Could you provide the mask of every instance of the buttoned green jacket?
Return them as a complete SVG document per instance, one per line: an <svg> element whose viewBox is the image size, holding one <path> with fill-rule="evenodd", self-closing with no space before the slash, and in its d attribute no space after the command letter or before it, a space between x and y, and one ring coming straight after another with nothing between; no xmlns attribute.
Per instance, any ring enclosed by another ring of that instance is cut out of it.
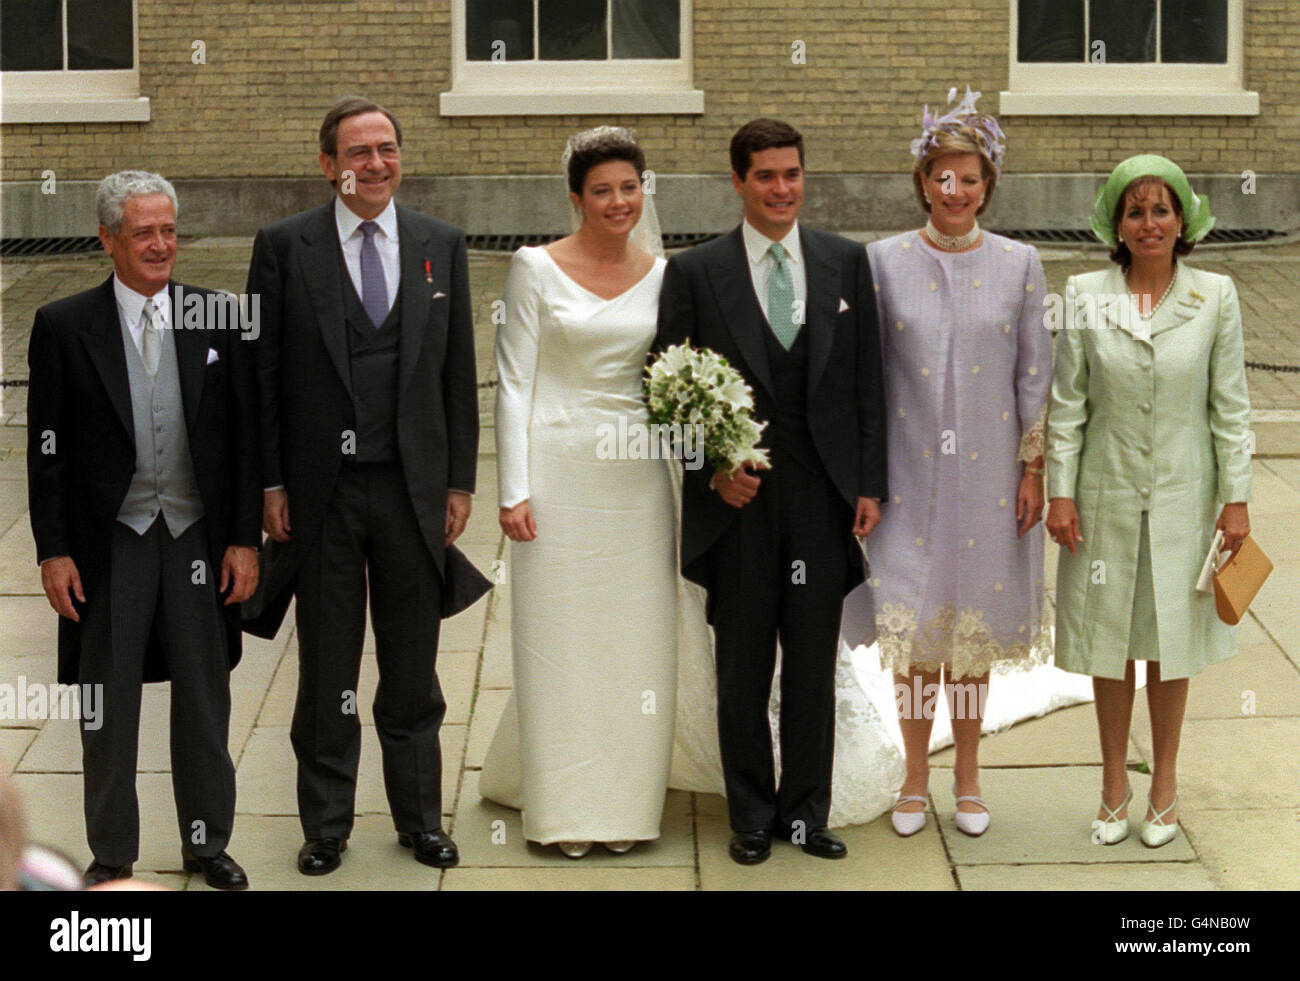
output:
<svg viewBox="0 0 1300 981"><path fill-rule="evenodd" d="M1075 554L1061 548L1057 576L1056 665L1067 670L1120 680L1124 675L1129 647L1154 638L1131 637L1131 631L1152 631L1158 643L1162 679L1185 678L1236 653L1234 632L1217 619L1212 595L1194 589L1222 503L1251 499L1251 464L1248 431L1250 410L1245 376L1241 314L1232 278L1191 268L1179 262L1172 289L1148 321L1142 319L1118 266L1068 279L1061 328L1057 334L1046 443L1047 497L1074 499L1084 540ZM1142 514L1147 512L1156 613L1155 622L1131 622Z"/></svg>

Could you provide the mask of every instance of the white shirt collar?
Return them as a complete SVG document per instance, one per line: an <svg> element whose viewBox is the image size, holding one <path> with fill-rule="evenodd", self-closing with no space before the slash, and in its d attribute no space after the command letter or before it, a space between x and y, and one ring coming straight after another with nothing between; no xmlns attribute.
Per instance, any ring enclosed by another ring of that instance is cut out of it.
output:
<svg viewBox="0 0 1300 981"><path fill-rule="evenodd" d="M150 298L126 286L114 272L113 279L113 286L116 302L124 321L134 337L138 338L142 331L141 319L145 302ZM164 324L171 324L170 307L169 287L165 287L151 297L162 316Z"/></svg>
<svg viewBox="0 0 1300 981"><path fill-rule="evenodd" d="M746 218L742 223L742 235L749 260L752 265L757 265L769 255L769 249L773 241L753 227ZM796 220L787 234L780 242L787 254L787 260L802 265L802 256L800 244L798 224Z"/></svg>
<svg viewBox="0 0 1300 981"><path fill-rule="evenodd" d="M340 242L345 242L355 234L364 220L344 204L336 194L334 213ZM394 202L390 199L384 210L373 220L378 224L383 235L391 241L397 242L397 222Z"/></svg>

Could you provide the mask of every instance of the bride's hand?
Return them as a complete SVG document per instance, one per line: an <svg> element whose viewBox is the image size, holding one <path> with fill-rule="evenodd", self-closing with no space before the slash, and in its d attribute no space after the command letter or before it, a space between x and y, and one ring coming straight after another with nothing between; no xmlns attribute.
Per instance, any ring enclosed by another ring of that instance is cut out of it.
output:
<svg viewBox="0 0 1300 981"><path fill-rule="evenodd" d="M510 541L525 542L535 539L537 535L536 525L530 510L529 502L525 500L512 507L502 507L499 512L499 524Z"/></svg>

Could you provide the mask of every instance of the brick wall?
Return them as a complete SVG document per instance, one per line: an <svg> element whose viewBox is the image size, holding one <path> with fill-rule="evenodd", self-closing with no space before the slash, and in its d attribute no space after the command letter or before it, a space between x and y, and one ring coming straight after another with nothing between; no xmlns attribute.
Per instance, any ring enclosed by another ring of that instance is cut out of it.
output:
<svg viewBox="0 0 1300 981"><path fill-rule="evenodd" d="M450 5L445 0L265 2L239 0L178 6L165 0L139 0L142 91L153 103L148 124L5 124L0 162L6 180L35 180L49 167L63 179L92 179L128 166L147 166L173 178L306 176L317 173L315 133L326 105L344 93L364 93L394 110L406 127L405 173L415 175L555 173L565 136L609 118L594 116L440 118L437 95L450 88ZM918 0L906 4L875 0L698 0L694 17L695 85L706 93L704 116L630 116L615 121L635 127L654 169L670 173L725 172L727 143L736 126L757 114L779 115L805 131L810 169L834 172L904 172L909 166L908 144L917 132L921 103L940 103L949 85L969 83L986 94L981 106L996 111L998 90L1007 86L1009 0ZM1300 144L1300 58L1300 4L1290 0L1252 0L1246 8L1246 87L1261 93L1260 117L1006 117L1008 172L1105 171L1124 155L1139 150L1165 151L1191 171L1298 173L1300 159L1289 149ZM193 40L207 42L207 65L190 63ZM807 65L791 64L791 43L806 42Z"/></svg>

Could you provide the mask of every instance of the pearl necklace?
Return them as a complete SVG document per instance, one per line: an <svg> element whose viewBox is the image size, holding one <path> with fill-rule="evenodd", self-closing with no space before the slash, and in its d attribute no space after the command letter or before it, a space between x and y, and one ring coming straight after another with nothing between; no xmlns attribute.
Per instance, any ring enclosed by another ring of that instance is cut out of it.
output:
<svg viewBox="0 0 1300 981"><path fill-rule="evenodd" d="M1176 270L1159 299L1151 309L1145 315L1141 311L1141 303L1138 304L1138 314L1140 319L1144 321L1151 320L1170 293L1177 277L1177 272Z"/></svg>
<svg viewBox="0 0 1300 981"><path fill-rule="evenodd" d="M927 220L925 232L930 241L943 250L952 252L963 251L970 248L978 238L981 230L977 219L968 233L958 236L947 235L941 232L936 228L931 220Z"/></svg>

